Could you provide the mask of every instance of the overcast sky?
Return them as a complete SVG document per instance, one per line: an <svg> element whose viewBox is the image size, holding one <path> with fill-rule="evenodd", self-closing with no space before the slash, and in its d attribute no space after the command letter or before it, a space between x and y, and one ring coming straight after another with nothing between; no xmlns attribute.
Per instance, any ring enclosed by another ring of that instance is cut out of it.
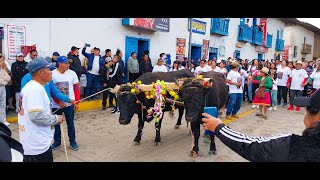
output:
<svg viewBox="0 0 320 180"><path fill-rule="evenodd" d="M320 18L296 18L300 21L301 21L309 23L319 28L320 28Z"/></svg>

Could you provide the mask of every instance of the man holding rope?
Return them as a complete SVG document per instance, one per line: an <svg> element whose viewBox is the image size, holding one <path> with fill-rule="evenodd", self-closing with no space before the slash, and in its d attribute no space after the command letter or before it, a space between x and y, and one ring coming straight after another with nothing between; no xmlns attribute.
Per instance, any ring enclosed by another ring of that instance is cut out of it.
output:
<svg viewBox="0 0 320 180"><path fill-rule="evenodd" d="M71 99L75 99L79 103L80 97L80 93L79 82L77 74L73 71L69 69L70 65L69 59L65 56L61 56L57 58L58 68L52 71L53 75L52 74L52 79L55 85L60 91ZM76 151L78 150L78 146L76 142L75 134L74 119L74 113L78 108L78 103L72 104L66 102L64 108L58 109L60 108L59 104L54 101L53 103L53 107L52 111L59 115L65 114L65 116L68 128L68 134L69 138L70 146L72 150ZM54 138L54 142L51 147L55 150L61 147L61 132L60 125L56 125L55 130Z"/></svg>
<svg viewBox="0 0 320 180"><path fill-rule="evenodd" d="M43 86L52 80L52 73L50 69L52 66L51 62L50 64L43 58L39 57L29 62L26 67L32 76L32 80L26 84L24 88L21 91L20 96L22 96L22 105L20 111L18 115L19 131L19 140L23 147L24 151L24 162L53 162L53 158L51 146L50 147L54 132L54 125L63 123L63 119L61 115L51 115L51 104L45 89Z"/></svg>

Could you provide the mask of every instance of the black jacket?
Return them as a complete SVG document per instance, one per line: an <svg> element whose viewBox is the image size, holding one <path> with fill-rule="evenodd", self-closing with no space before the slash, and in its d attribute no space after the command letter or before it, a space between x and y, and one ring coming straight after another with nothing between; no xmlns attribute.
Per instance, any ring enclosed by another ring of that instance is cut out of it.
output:
<svg viewBox="0 0 320 180"><path fill-rule="evenodd" d="M105 84L103 83L107 84L107 88L112 87L111 77L110 79L109 76L112 72L112 70L111 71L105 66L101 67L99 70L99 74L101 78L102 84ZM110 68L112 69L112 67Z"/></svg>
<svg viewBox="0 0 320 180"><path fill-rule="evenodd" d="M70 64L70 69L77 73L78 78L80 78L82 73L81 62L79 58L79 55L75 55L71 52L70 51L67 55L67 58L72 60L72 62Z"/></svg>
<svg viewBox="0 0 320 180"><path fill-rule="evenodd" d="M304 132L302 136L291 134L281 135L269 137L253 137L242 134L230 129L229 127L223 124L219 124L215 131L216 135L224 144L244 158L250 161L261 162L274 162L278 161L287 162L293 161L304 162L320 162L320 124L310 130Z"/></svg>
<svg viewBox="0 0 320 180"><path fill-rule="evenodd" d="M111 75L108 76L111 78L111 79L114 85L118 84L119 85L124 83L124 63L122 59L120 57L118 61L113 67L113 71Z"/></svg>
<svg viewBox="0 0 320 180"><path fill-rule="evenodd" d="M139 62L139 70L141 75L147 72L152 72L153 67L152 66L151 60L147 59L149 60L145 61L143 60Z"/></svg>
<svg viewBox="0 0 320 180"><path fill-rule="evenodd" d="M15 92L20 92L21 86L21 79L29 72L26 69L27 62L25 62L24 60L20 62L18 61L14 62L11 67L11 71L13 78L13 83Z"/></svg>

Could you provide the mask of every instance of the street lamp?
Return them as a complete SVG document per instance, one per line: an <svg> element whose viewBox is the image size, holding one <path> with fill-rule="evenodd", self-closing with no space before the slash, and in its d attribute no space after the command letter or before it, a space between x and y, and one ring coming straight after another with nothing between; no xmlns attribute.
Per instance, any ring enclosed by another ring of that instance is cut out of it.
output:
<svg viewBox="0 0 320 180"><path fill-rule="evenodd" d="M189 22L189 39L188 54L188 65L190 69L191 63L191 48L192 34L192 18L188 18Z"/></svg>

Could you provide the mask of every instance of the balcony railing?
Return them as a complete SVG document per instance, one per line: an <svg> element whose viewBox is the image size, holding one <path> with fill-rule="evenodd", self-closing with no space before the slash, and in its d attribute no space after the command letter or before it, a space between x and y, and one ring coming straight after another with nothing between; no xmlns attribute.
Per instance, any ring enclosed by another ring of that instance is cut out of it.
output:
<svg viewBox="0 0 320 180"><path fill-rule="evenodd" d="M275 50L279 51L283 51L284 49L284 43L285 41L281 39L276 39L276 45Z"/></svg>
<svg viewBox="0 0 320 180"><path fill-rule="evenodd" d="M273 35L267 33L266 46L267 48L271 48L272 46L272 39Z"/></svg>
<svg viewBox="0 0 320 180"><path fill-rule="evenodd" d="M229 23L230 20L229 19L221 18L212 18L211 21L211 27L210 32L213 34L217 34L221 35L226 36L228 35Z"/></svg>
<svg viewBox="0 0 320 180"><path fill-rule="evenodd" d="M262 45L263 41L263 32L258 29L260 28L255 28L257 27L253 28L253 36L252 43L258 45Z"/></svg>
<svg viewBox="0 0 320 180"><path fill-rule="evenodd" d="M252 28L245 25L239 25L238 41L244 41L252 43L250 42L252 42L252 38L253 32Z"/></svg>

